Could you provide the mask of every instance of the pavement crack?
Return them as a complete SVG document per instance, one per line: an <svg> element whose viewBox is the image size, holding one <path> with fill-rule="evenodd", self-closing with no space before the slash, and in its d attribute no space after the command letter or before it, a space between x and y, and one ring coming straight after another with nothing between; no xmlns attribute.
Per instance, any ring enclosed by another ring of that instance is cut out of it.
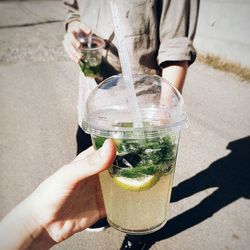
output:
<svg viewBox="0 0 250 250"><path fill-rule="evenodd" d="M18 24L10 25L6 25L0 26L0 29L12 28L16 28L29 27L33 26L46 24L57 23L64 22L64 20L46 20L48 21L44 21L33 23Z"/></svg>

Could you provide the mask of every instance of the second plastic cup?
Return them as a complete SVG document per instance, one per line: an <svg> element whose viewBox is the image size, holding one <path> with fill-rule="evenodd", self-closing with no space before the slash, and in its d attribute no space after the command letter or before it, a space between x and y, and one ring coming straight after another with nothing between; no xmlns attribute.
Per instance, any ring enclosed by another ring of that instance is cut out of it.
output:
<svg viewBox="0 0 250 250"><path fill-rule="evenodd" d="M103 49L105 45L105 41L101 38L96 36L93 36L91 40L90 44L88 44L88 37L82 37L77 39L81 42L82 49L81 50L83 57L83 58L80 62L80 67L85 76L90 77L95 77L100 76L101 65L102 59L102 49Z"/></svg>
<svg viewBox="0 0 250 250"><path fill-rule="evenodd" d="M106 138L112 138L116 145L117 149L117 156L112 166L107 170L100 174L100 179L108 221L110 225L119 230L131 234L145 234L153 232L160 228L166 223L171 192L180 133L181 129L186 123L187 117L184 109L183 100L179 92L170 84L158 76L138 75L133 77L137 100L143 123L143 127L139 128L133 128L132 111L128 106L126 90L126 86L122 76L118 75L107 79L100 84L90 95L87 103L85 120L83 122L83 127L85 131L91 134L94 147L97 149L102 146Z"/></svg>

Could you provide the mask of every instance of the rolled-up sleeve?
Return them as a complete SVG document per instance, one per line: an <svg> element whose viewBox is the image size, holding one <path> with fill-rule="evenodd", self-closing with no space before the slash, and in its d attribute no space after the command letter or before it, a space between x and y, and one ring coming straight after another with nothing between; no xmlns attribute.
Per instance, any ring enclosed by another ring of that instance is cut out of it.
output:
<svg viewBox="0 0 250 250"><path fill-rule="evenodd" d="M65 22L65 28L67 32L68 25L70 22L75 21L80 21L80 17L78 4L77 0L64 0L63 3L64 7L66 10L67 16Z"/></svg>
<svg viewBox="0 0 250 250"><path fill-rule="evenodd" d="M160 17L160 22L159 35L160 43L157 60L160 67L162 63L169 61L188 61L189 64L193 63L196 57L196 53L195 49L193 45L193 41L195 34L197 24L199 4L199 0L171 0L173 1L162 0L162 7Z"/></svg>

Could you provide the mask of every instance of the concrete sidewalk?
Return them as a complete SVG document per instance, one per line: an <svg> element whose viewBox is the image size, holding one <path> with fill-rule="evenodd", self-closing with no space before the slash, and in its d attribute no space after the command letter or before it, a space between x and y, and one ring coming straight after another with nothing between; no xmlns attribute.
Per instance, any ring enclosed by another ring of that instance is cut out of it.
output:
<svg viewBox="0 0 250 250"><path fill-rule="evenodd" d="M250 200L250 165L250 83L242 81L234 75L212 69L202 64L196 63L190 67L184 91L184 97L189 117L189 128L182 133L176 170L169 221L164 228L152 236L152 250L208 250L215 249L248 250L250 243ZM0 216L2 217L16 204L24 198L45 178L61 166L75 157L75 133L77 124L76 109L79 69L67 59L62 49L63 22L50 24L41 24L24 27L12 27L0 29L0 39L2 46L0 56L0 127L0 178ZM81 232L52 249L90 250L114 250L120 248L125 235L109 227L105 232L97 234ZM55 12L62 12L57 1L47 1L48 5L52 3ZM40 3L34 1L31 8L40 8Z"/></svg>
<svg viewBox="0 0 250 250"><path fill-rule="evenodd" d="M4 27L25 26L32 25L39 23L58 22L63 22L66 15L64 10L62 1L58 0L40 0L36 1L1 1L0 4L1 13L0 18L0 28Z"/></svg>

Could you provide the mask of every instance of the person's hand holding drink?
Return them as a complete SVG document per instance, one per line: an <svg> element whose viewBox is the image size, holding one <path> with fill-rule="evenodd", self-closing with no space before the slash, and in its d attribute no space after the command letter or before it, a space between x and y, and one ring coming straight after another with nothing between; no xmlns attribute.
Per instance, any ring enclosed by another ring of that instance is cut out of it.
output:
<svg viewBox="0 0 250 250"><path fill-rule="evenodd" d="M92 34L91 30L85 25L78 21L73 21L68 25L68 29L65 35L63 43L65 49L69 56L75 63L79 64L81 69L85 76L90 77L96 77L100 75L100 67L102 60L102 50L105 46L105 42L103 39Z"/></svg>
<svg viewBox="0 0 250 250"><path fill-rule="evenodd" d="M67 31L64 37L63 44L64 48L71 60L72 60L76 63L79 64L81 59L82 59L82 51L81 53L82 46L79 40L78 39L78 35L81 34L88 36L91 32L91 30L85 25L78 21L74 21L68 24L68 26Z"/></svg>

